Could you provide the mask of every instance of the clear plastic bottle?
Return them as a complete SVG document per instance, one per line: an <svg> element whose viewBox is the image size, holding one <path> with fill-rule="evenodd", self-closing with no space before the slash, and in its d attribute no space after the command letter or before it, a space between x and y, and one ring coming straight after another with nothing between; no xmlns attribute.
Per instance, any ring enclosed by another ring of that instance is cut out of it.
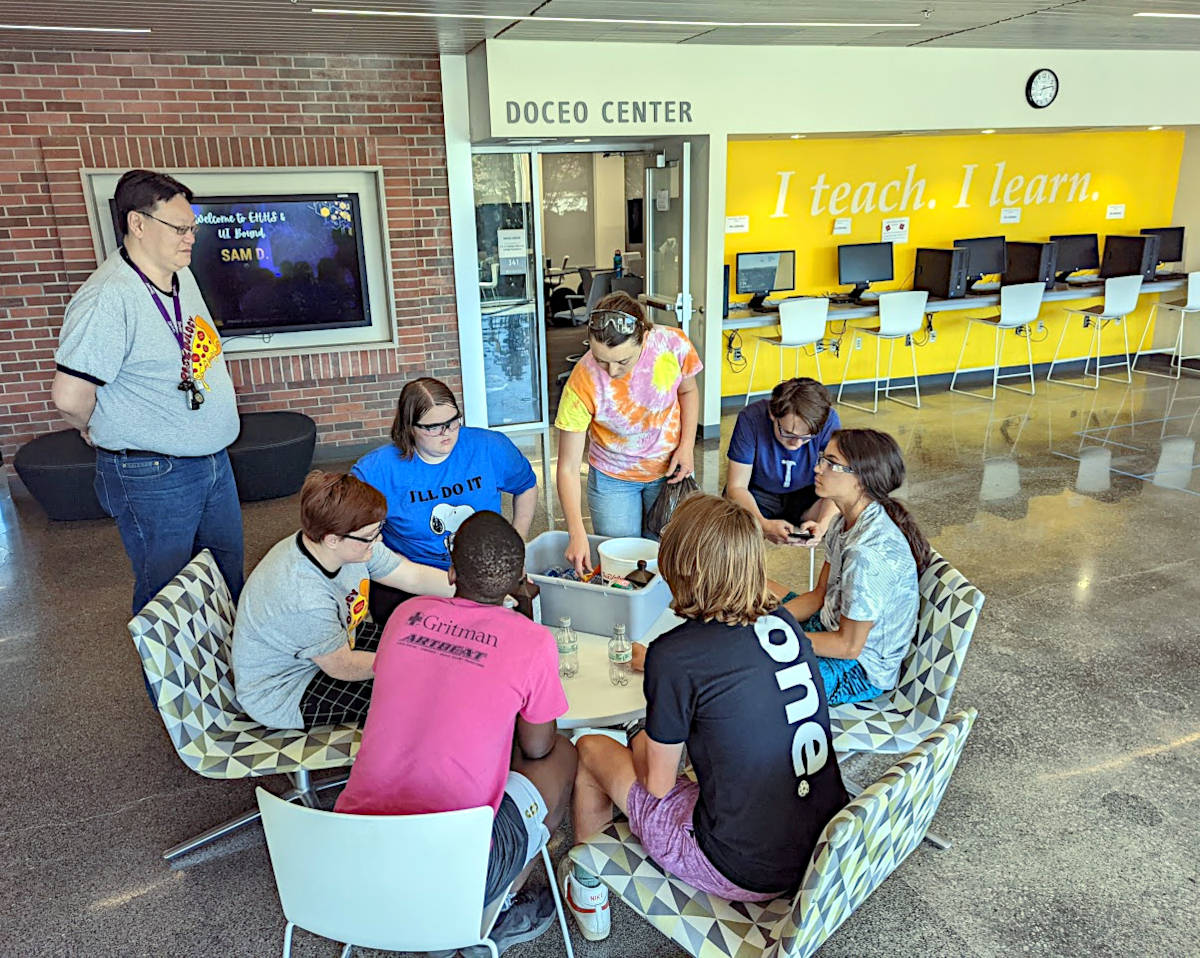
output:
<svg viewBox="0 0 1200 958"><path fill-rule="evenodd" d="M578 648L578 638L572 626L572 621L570 617L561 617L555 634L559 656L559 677L564 679L574 677L579 671Z"/></svg>
<svg viewBox="0 0 1200 958"><path fill-rule="evenodd" d="M613 631L608 643L609 673L610 683L615 686L626 686L629 681L632 669L632 647L627 637L625 624L619 622L613 626Z"/></svg>

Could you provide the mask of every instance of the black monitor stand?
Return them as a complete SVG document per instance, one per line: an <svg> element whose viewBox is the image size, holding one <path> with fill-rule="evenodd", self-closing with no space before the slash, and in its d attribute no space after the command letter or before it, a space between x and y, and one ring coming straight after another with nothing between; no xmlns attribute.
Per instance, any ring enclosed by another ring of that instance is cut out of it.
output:
<svg viewBox="0 0 1200 958"><path fill-rule="evenodd" d="M763 311L764 302L770 292L753 294L748 304L749 311L759 312Z"/></svg>
<svg viewBox="0 0 1200 958"><path fill-rule="evenodd" d="M863 295L868 291L870 283L856 283L853 289L848 295L848 299L854 303L860 303Z"/></svg>

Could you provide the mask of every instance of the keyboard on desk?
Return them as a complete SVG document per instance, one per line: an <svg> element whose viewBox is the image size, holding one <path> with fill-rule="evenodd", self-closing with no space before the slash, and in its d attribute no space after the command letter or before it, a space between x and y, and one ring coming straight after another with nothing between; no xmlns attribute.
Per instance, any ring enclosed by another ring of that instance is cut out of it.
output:
<svg viewBox="0 0 1200 958"><path fill-rule="evenodd" d="M1159 272L1155 274L1153 281L1168 281L1183 280L1187 279L1189 274L1180 272Z"/></svg>

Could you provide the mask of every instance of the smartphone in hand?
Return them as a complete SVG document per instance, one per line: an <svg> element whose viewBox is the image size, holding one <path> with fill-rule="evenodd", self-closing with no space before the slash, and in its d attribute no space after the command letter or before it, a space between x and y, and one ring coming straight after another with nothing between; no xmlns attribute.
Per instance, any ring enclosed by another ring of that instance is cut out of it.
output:
<svg viewBox="0 0 1200 958"><path fill-rule="evenodd" d="M790 542L803 542L811 540L813 538L813 534L809 531L794 530L787 535Z"/></svg>

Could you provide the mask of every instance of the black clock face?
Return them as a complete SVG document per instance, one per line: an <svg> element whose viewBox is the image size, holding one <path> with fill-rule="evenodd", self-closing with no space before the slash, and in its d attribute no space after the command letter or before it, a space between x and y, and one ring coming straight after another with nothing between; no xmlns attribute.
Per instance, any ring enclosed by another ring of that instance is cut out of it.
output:
<svg viewBox="0 0 1200 958"><path fill-rule="evenodd" d="M1028 102L1032 107L1040 109L1047 107L1053 102L1059 92L1059 83L1058 78L1052 70L1044 68L1036 71L1030 76L1026 86L1026 97Z"/></svg>

